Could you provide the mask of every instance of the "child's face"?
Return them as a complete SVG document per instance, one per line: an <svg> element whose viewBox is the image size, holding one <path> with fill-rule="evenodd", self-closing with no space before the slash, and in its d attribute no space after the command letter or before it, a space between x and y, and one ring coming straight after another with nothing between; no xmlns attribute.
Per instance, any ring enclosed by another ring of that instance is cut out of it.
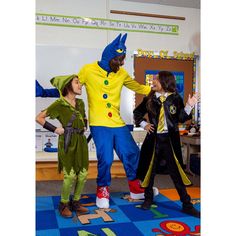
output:
<svg viewBox="0 0 236 236"><path fill-rule="evenodd" d="M152 85L152 90L158 92L163 92L164 91L159 81L159 75L155 75L153 76Z"/></svg>
<svg viewBox="0 0 236 236"><path fill-rule="evenodd" d="M73 92L77 95L81 95L82 93L82 86L78 78L79 77L75 77L75 79L74 77L71 84L72 86Z"/></svg>

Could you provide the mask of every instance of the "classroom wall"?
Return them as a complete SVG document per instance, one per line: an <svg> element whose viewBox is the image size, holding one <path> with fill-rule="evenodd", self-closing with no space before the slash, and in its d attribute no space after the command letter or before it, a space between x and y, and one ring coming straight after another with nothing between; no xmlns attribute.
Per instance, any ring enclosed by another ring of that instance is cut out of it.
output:
<svg viewBox="0 0 236 236"><path fill-rule="evenodd" d="M95 62L99 58L101 53L100 49L92 48L72 47L68 46L46 45L36 45L36 78L41 85L45 88L51 88L52 86L50 82L51 78L57 75L77 74L79 70L83 65L88 63ZM128 89L124 86L121 92L121 102L120 111L122 119L128 124L133 124L134 92ZM36 107L35 111L37 115L41 110L42 110L48 107L57 98L46 98L36 97ZM131 74L133 73L132 52L128 51L127 50L126 57L125 69ZM87 116L88 118L88 105L86 92L84 86L82 89L82 93L79 97L83 99ZM59 124L57 120L49 121L55 125ZM43 129L39 124L35 124L37 129Z"/></svg>
<svg viewBox="0 0 236 236"><path fill-rule="evenodd" d="M200 51L200 9L167 6L156 4L152 4L135 2L131 2L119 0L73 0L36 0L36 13L45 13L58 14L72 16L80 16L98 18L102 18L142 22L148 22L162 24L175 24L179 25L180 31L179 35L168 35L144 33L128 32L127 45L128 50L136 50L139 48L147 50L153 50L158 51L162 49L167 50L171 53L174 51L182 51L186 53L196 51L198 55ZM87 29L64 27L57 27L36 25L36 44L57 45L61 45L91 48L99 48L103 49L118 33L118 31ZM118 10L156 14L178 16L182 16L187 19L183 21L181 20L165 19L149 17L134 16L111 14L109 10Z"/></svg>
<svg viewBox="0 0 236 236"><path fill-rule="evenodd" d="M190 53L194 51L198 54L200 53L200 9L176 7L153 4L115 0L46 0L36 0L36 13L58 14L59 15L101 18L140 22L146 22L160 24L173 24L179 26L179 35L154 34L138 32L128 32L128 36L126 43L128 53L124 67L133 77L133 63L132 52L136 51L140 48L144 50L151 50L159 52L161 50L168 50L170 56L175 51L179 52ZM87 56L91 56L91 62L95 61L92 54L94 51L98 52L103 50L105 46L109 43L118 35L119 31L91 29L83 28L61 27L54 26L36 25L36 77L45 88L51 87L49 81L50 77L64 73L60 70L65 70L65 74L70 72L66 71L71 67L71 73L77 73L79 68L84 64L88 63ZM125 88L122 90L121 103L121 115L127 124L132 123L133 97L133 92ZM70 55L70 67L67 68L65 62L57 69L56 59L53 58L57 55L49 53L56 49L50 48L51 47L57 48L67 56L68 52L72 53L80 51L87 52L80 55L78 59L78 64ZM186 20L163 19L159 18L135 16L111 14L109 10L118 10L174 16L181 16L186 18ZM54 99L48 99L36 98L36 113L51 103ZM199 85L199 64L198 62L197 75L197 82ZM45 58L50 62L45 66ZM99 53L96 53L98 61L100 58ZM39 48L44 54L38 52ZM50 71L46 69L50 65ZM82 96L86 96L84 91ZM123 102L128 100L130 103ZM36 125L37 129L40 126Z"/></svg>

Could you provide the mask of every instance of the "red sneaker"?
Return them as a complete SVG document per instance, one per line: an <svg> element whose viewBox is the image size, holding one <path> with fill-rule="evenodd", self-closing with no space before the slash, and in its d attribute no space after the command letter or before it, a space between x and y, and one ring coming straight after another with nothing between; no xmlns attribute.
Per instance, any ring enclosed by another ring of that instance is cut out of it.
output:
<svg viewBox="0 0 236 236"><path fill-rule="evenodd" d="M143 199L145 198L144 195L145 188L143 188L142 189L141 184L139 179L134 179L136 180L128 180L129 187L130 191L130 197L133 199ZM157 196L159 193L158 189L155 187L153 187L153 197Z"/></svg>
<svg viewBox="0 0 236 236"><path fill-rule="evenodd" d="M145 188L142 188L140 182L140 180L136 179L134 180L128 180L128 183L130 191L130 195L132 199L142 199L144 198L144 194Z"/></svg>
<svg viewBox="0 0 236 236"><path fill-rule="evenodd" d="M109 208L109 199L110 197L109 190L108 186L97 186L96 203L97 207L100 208Z"/></svg>

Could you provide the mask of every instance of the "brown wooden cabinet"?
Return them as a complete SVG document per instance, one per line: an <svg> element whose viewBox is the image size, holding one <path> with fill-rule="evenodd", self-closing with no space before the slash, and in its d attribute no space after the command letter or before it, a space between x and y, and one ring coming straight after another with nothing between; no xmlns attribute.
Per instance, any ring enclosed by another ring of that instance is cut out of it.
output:
<svg viewBox="0 0 236 236"><path fill-rule="evenodd" d="M58 171L57 165L57 161L37 161L36 164L36 181L40 181L57 180L62 180L63 178L63 173L59 174ZM123 166L123 165L119 160L115 160L112 165L111 172L112 178L125 178L126 176ZM95 179L97 176L97 161L91 161L89 162L88 179Z"/></svg>

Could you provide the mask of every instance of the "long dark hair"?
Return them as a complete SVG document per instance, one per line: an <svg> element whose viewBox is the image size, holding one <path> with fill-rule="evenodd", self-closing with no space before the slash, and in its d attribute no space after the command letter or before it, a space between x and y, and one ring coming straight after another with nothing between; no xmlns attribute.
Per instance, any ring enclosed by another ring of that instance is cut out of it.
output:
<svg viewBox="0 0 236 236"><path fill-rule="evenodd" d="M158 75L158 79L162 87L165 92L169 92L173 93L176 92L176 83L174 75L169 71L159 71ZM147 97L147 101L146 105L147 109L148 112L154 114L152 115L156 115L156 109L154 109L154 106L152 102L152 99L155 93L155 91L151 90Z"/></svg>

